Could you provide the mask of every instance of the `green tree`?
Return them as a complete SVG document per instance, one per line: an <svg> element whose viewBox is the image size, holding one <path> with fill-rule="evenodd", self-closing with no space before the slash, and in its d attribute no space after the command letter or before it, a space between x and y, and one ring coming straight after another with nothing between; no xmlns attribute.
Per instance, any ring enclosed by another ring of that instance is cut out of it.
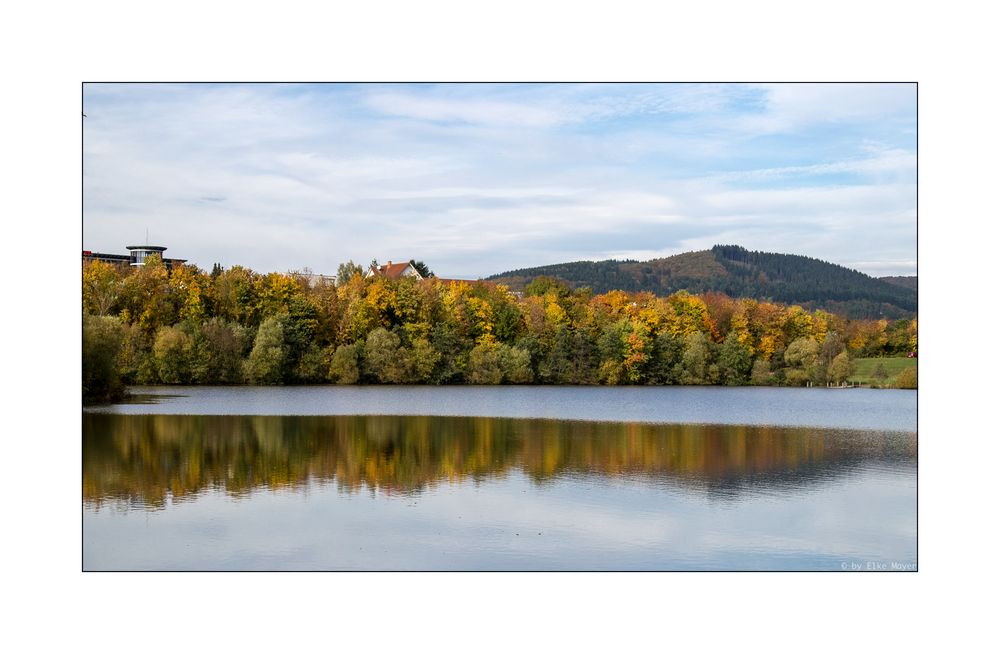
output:
<svg viewBox="0 0 1000 654"><path fill-rule="evenodd" d="M658 384L673 384L678 383L677 371L683 355L685 347L684 340L675 336L668 331L664 331L655 337L653 349L652 362L650 368L651 382Z"/></svg>
<svg viewBox="0 0 1000 654"><path fill-rule="evenodd" d="M872 373L872 376L876 381L879 385L884 384L888 377L888 374L882 362L876 363L876 365Z"/></svg>
<svg viewBox="0 0 1000 654"><path fill-rule="evenodd" d="M427 279L435 276L433 272L429 268L423 261L416 261L412 259L409 262L417 271L423 278Z"/></svg>
<svg viewBox="0 0 1000 654"><path fill-rule="evenodd" d="M285 377L297 381L311 381L315 379L315 374L309 371L311 366L313 371L319 370L314 365L319 354L319 349L315 342L315 335L319 324L316 307L303 294L296 294L289 298L287 313L281 316L286 355ZM309 352L310 361L300 366L302 357ZM297 373L303 372L305 377Z"/></svg>
<svg viewBox="0 0 1000 654"><path fill-rule="evenodd" d="M496 344L480 344L473 348L469 354L466 372L466 378L469 383L474 384L493 385L500 384L503 378L503 372L501 368L501 358Z"/></svg>
<svg viewBox="0 0 1000 654"><path fill-rule="evenodd" d="M569 286L563 281L553 277L545 276L538 276L525 286L524 294L527 296L543 296L553 292L558 297L564 297L570 294Z"/></svg>
<svg viewBox="0 0 1000 654"><path fill-rule="evenodd" d="M191 383L193 379L193 366L195 358L195 342L191 335L181 326L162 327L157 331L153 347L153 357L159 381L168 384L184 384Z"/></svg>
<svg viewBox="0 0 1000 654"><path fill-rule="evenodd" d="M296 381L302 383L315 384L326 380L329 364L326 360L326 355L320 347L314 343L309 343L299 357L294 369L293 374Z"/></svg>
<svg viewBox="0 0 1000 654"><path fill-rule="evenodd" d="M352 259L347 262L339 264L337 271L337 285L342 286L346 284L356 275L360 276L364 273L363 269L359 264L355 264Z"/></svg>
<svg viewBox="0 0 1000 654"><path fill-rule="evenodd" d="M123 326L124 337L119 357L119 369L124 383L133 384L154 384L158 382L158 377L152 351L152 346L155 335L148 334L137 324Z"/></svg>
<svg viewBox="0 0 1000 654"><path fill-rule="evenodd" d="M515 384L530 384L534 379L534 375L532 370L530 353L526 350L501 343L498 347L499 363L504 382Z"/></svg>
<svg viewBox="0 0 1000 654"><path fill-rule="evenodd" d="M331 359L329 370L329 378L339 384L357 384L361 377L361 368L360 363L364 344L358 343L339 345Z"/></svg>
<svg viewBox="0 0 1000 654"><path fill-rule="evenodd" d="M753 359L750 351L740 340L739 335L735 332L730 332L719 350L718 357L718 365L722 381L727 385L742 385L747 383Z"/></svg>
<svg viewBox="0 0 1000 654"><path fill-rule="evenodd" d="M280 318L273 316L264 320L258 328L253 348L244 364L245 375L248 381L254 384L279 384L283 382L286 358L286 348L284 336L284 327Z"/></svg>
<svg viewBox="0 0 1000 654"><path fill-rule="evenodd" d="M425 338L418 338L413 341L409 358L412 366L413 376L413 381L419 383L429 383L433 378L433 374L441 358L441 354L436 351L430 341Z"/></svg>
<svg viewBox="0 0 1000 654"><path fill-rule="evenodd" d="M206 323L200 326L195 341L195 353L192 373L194 382L204 384L234 384L242 381L242 355L245 348L246 330L239 325L229 324L217 318L213 318Z"/></svg>
<svg viewBox="0 0 1000 654"><path fill-rule="evenodd" d="M124 330L119 320L113 317L84 315L83 320L82 363L82 394L85 402L106 402L116 400L124 395L124 387L118 369L118 359L124 337Z"/></svg>
<svg viewBox="0 0 1000 654"><path fill-rule="evenodd" d="M538 364L538 379L547 383L570 384L591 384L596 381L598 353L595 343L584 330L566 325L560 325L555 330L551 338L551 344L546 352L542 342L520 339L518 347L528 354L529 367L532 360L532 344L537 348Z"/></svg>
<svg viewBox="0 0 1000 654"><path fill-rule="evenodd" d="M522 315L516 304L507 297L504 297L493 303L493 315L494 319L493 332L495 336L500 342L512 344L525 332L526 326Z"/></svg>
<svg viewBox="0 0 1000 654"><path fill-rule="evenodd" d="M822 382L826 371L820 364L820 345L813 339L809 337L801 337L789 344L784 353L784 359L790 368L786 373L786 378L789 383L796 385L804 385L807 381Z"/></svg>
<svg viewBox="0 0 1000 654"><path fill-rule="evenodd" d="M459 383L463 380L468 357L467 342L462 339L454 320L445 320L435 324L432 329L430 341L435 351L439 353L441 357L434 371L431 382L439 384Z"/></svg>
<svg viewBox="0 0 1000 654"><path fill-rule="evenodd" d="M364 371L367 378L383 383L406 383L408 379L406 357L400 345L400 340L398 335L380 327L370 332L364 344Z"/></svg>
<svg viewBox="0 0 1000 654"><path fill-rule="evenodd" d="M681 384L690 385L697 385L710 383L710 374L711 352L706 334L700 332L694 332L684 338L684 350L679 367L678 379Z"/></svg>

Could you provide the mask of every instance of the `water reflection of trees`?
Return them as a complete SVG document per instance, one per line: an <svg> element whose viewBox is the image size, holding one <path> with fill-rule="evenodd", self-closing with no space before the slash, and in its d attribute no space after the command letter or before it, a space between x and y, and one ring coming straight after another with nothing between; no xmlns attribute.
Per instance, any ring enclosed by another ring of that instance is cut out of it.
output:
<svg viewBox="0 0 1000 654"><path fill-rule="evenodd" d="M389 492L414 492L438 483L492 478L519 469L538 482L565 475L637 476L667 483L692 484L726 494L761 488L808 484L868 464L913 464L917 442L914 434L745 426L663 425L460 417L338 416L224 416L124 415L84 413L83 496L88 503L112 501L160 507L168 495L178 500L211 488L239 496L261 486L274 489L299 486L311 481L333 481L345 492L374 487Z"/></svg>

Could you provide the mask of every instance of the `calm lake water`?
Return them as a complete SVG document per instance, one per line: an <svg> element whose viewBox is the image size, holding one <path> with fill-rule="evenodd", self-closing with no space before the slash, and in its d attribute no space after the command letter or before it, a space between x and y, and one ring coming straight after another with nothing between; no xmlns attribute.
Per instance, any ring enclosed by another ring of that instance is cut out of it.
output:
<svg viewBox="0 0 1000 654"><path fill-rule="evenodd" d="M137 387L130 402L85 410L83 417L83 567L87 570L815 570L916 569L916 392L901 391L752 388L332 387Z"/></svg>

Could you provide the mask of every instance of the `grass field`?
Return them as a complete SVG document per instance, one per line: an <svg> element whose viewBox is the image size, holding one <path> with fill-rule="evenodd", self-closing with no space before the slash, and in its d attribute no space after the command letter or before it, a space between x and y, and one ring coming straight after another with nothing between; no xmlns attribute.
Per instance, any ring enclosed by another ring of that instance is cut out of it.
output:
<svg viewBox="0 0 1000 654"><path fill-rule="evenodd" d="M849 377L849 381L866 384L885 385L891 385L892 381L905 369L917 367L917 358L893 357L891 358L863 358L855 359L855 372ZM888 376L881 382L873 377L873 373L880 362Z"/></svg>

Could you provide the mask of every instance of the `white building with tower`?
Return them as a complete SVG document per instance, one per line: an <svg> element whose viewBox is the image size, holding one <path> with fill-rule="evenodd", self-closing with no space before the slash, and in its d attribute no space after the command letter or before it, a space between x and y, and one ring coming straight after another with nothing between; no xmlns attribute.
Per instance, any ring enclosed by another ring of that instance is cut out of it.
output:
<svg viewBox="0 0 1000 654"><path fill-rule="evenodd" d="M83 249L83 262L97 260L119 265L140 266L144 265L147 259L154 254L159 255L164 264L169 268L186 263L185 259L164 258L163 254L167 248L164 246L146 245L139 245L125 246L129 253L128 255L101 253Z"/></svg>

